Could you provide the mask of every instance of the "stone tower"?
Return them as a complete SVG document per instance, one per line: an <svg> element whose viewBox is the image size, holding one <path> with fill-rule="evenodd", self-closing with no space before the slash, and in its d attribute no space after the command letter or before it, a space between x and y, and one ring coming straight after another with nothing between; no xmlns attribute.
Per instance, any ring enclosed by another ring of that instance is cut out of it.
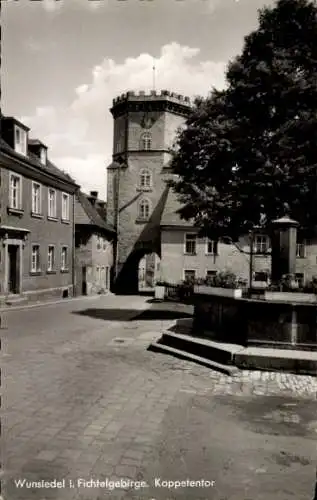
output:
<svg viewBox="0 0 317 500"><path fill-rule="evenodd" d="M136 293L138 289L138 262L146 254L154 252L160 256L160 219L163 211L167 193L166 181L170 174L169 162L170 158L169 149L172 145L178 128L183 125L191 109L189 98L167 91L156 92L152 90L151 94L128 92L113 100L111 111L114 120L113 162L108 168L107 193L107 221L117 229L117 242L115 254L114 288L116 292L129 293Z"/></svg>

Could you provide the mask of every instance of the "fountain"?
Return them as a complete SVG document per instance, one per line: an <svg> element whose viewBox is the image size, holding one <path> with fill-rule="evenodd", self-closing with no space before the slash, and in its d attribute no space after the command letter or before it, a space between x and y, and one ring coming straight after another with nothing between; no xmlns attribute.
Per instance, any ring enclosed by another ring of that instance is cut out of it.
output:
<svg viewBox="0 0 317 500"><path fill-rule="evenodd" d="M237 368L278 370L317 375L317 307L316 295L292 290L288 291L266 291L263 297L254 298L213 293L212 287L196 287L193 300L194 314L191 330L185 335L177 333L177 324L173 331L165 332L160 340L149 347L154 350L184 357L228 373ZM273 221L270 226L272 249L272 282L278 284L284 275L294 275L296 264L297 223L287 215Z"/></svg>

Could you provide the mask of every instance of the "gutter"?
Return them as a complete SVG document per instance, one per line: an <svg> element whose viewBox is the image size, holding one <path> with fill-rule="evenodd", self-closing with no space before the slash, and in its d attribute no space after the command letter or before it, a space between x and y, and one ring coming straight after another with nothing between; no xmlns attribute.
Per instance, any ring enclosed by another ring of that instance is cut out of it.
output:
<svg viewBox="0 0 317 500"><path fill-rule="evenodd" d="M75 203L76 193L77 192L73 193L73 204L72 211L73 209L72 221L73 225L72 232L72 279L73 293L73 297L77 296L76 295L76 285L75 280L76 282L75 275Z"/></svg>

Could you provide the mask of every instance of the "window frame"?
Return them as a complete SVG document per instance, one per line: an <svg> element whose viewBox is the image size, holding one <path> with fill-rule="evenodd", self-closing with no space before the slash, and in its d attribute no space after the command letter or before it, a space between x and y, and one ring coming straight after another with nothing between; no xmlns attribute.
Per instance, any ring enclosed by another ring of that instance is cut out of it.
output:
<svg viewBox="0 0 317 500"><path fill-rule="evenodd" d="M47 152L46 148L42 147L40 151L40 160L42 165L46 165L47 161Z"/></svg>
<svg viewBox="0 0 317 500"><path fill-rule="evenodd" d="M193 272L194 274L193 278L191 278L195 280L197 275L197 271L198 270L194 269L183 268L183 281L186 281L186 273L189 272Z"/></svg>
<svg viewBox="0 0 317 500"><path fill-rule="evenodd" d="M62 245L61 248L61 253L60 270L63 272L67 272L69 269L69 261L68 263L69 255L69 247L66 245ZM66 251L65 254L65 265L63 265L63 256L64 250Z"/></svg>
<svg viewBox="0 0 317 500"><path fill-rule="evenodd" d="M152 134L148 131L141 133L140 142L140 149L143 151L148 151L152 149Z"/></svg>
<svg viewBox="0 0 317 500"><path fill-rule="evenodd" d="M218 255L218 242L217 240L213 240L207 237L206 236L205 243L205 255L209 256L213 256ZM209 252L209 244L213 244L212 245L213 252Z"/></svg>
<svg viewBox="0 0 317 500"><path fill-rule="evenodd" d="M142 198L142 200L140 200L138 208L138 218L141 220L147 220L150 218L151 212L151 201L147 198ZM147 203L148 209L148 215L145 215L141 213L142 207L146 203Z"/></svg>
<svg viewBox="0 0 317 500"><path fill-rule="evenodd" d="M142 168L139 173L139 188L142 189L146 190L152 188L152 175L151 171L147 168ZM143 179L149 178L148 179L149 182L145 183L142 182L142 178Z"/></svg>
<svg viewBox="0 0 317 500"><path fill-rule="evenodd" d="M184 254L187 255L197 255L197 233L193 233L191 232L189 233L185 233L184 236ZM194 251L191 252L187 250L187 243L190 243L187 238L189 236L190 236L194 237L191 242L192 243L194 243Z"/></svg>
<svg viewBox="0 0 317 500"><path fill-rule="evenodd" d="M9 208L13 210L22 210L22 196L23 182L23 178L21 175L14 172L10 172L9 177ZM17 196L18 200L18 206L14 206L12 201L13 201L12 193L13 191L12 184L12 180L13 178L18 179L19 183Z"/></svg>
<svg viewBox="0 0 317 500"><path fill-rule="evenodd" d="M300 258L301 259L306 258L306 241L305 239L299 242L296 242L296 258ZM301 249L303 250L303 254L301 256Z"/></svg>
<svg viewBox="0 0 317 500"><path fill-rule="evenodd" d="M47 270L48 272L52 272L55 270L56 266L56 249L55 245L50 244L49 246L48 244L47 261ZM50 250L53 249L53 257L52 262L50 267Z"/></svg>
<svg viewBox="0 0 317 500"><path fill-rule="evenodd" d="M206 269L205 274L205 279L211 278L215 276L216 276L218 271L216 270L214 270ZM207 273L212 273L210 274Z"/></svg>
<svg viewBox="0 0 317 500"><path fill-rule="evenodd" d="M305 273L303 272L299 273L295 273L295 279L297 282L299 287L304 286L305 284ZM301 284L300 282L301 279Z"/></svg>
<svg viewBox="0 0 317 500"><path fill-rule="evenodd" d="M14 148L15 152L24 156L28 155L27 154L27 131L25 130L21 127L15 124L14 127ZM17 131L19 134L19 140L17 140Z"/></svg>
<svg viewBox="0 0 317 500"><path fill-rule="evenodd" d="M256 255L267 255L270 247L270 243L268 235L262 234L255 234L253 240L253 253ZM257 241L257 239L259 239L261 238L265 239L265 242L261 242L260 245Z"/></svg>
<svg viewBox="0 0 317 500"><path fill-rule="evenodd" d="M253 272L252 281L255 282L260 282L258 283L264 282L268 283L270 278L269 272L268 271L264 271L260 270L261 271L255 271ZM266 279L256 279L256 275L265 275Z"/></svg>
<svg viewBox="0 0 317 500"><path fill-rule="evenodd" d="M48 218L55 219L57 218L57 193L56 189L49 187L48 190ZM50 212L50 194L51 192L54 193L54 214L53 216Z"/></svg>
<svg viewBox="0 0 317 500"><path fill-rule="evenodd" d="M35 243L31 245L31 267L30 272L33 273L37 273L41 272L41 260L40 245L36 243ZM38 257L37 262L35 262L35 267L33 267L33 261L34 251L35 247L38 251L35 255L39 256Z"/></svg>
<svg viewBox="0 0 317 500"><path fill-rule="evenodd" d="M61 216L62 221L67 222L71 221L70 220L70 197L69 193L63 192L61 193L62 199L62 218ZM64 214L64 200L66 200L67 198L67 213L65 218Z"/></svg>
<svg viewBox="0 0 317 500"><path fill-rule="evenodd" d="M32 181L32 215L42 215L42 186L39 182L35 181ZM36 207L34 201L34 195L35 193L34 188L37 187L39 188L38 194L39 192L38 207Z"/></svg>

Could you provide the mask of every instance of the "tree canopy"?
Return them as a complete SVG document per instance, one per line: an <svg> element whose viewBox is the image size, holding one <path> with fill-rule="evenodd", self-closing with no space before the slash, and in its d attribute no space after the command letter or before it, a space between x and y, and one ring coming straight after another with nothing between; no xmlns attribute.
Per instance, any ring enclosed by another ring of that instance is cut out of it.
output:
<svg viewBox="0 0 317 500"><path fill-rule="evenodd" d="M227 86L223 91L213 89L208 97L196 99L192 112L187 120L185 128L179 132L172 161L172 170L176 175L172 184L183 205L179 213L187 220L191 219L207 233L237 237L265 220L270 220L284 214L286 203L290 209L290 215L299 221L302 227L311 227L317 224L317 11L315 2L304 0L279 0L274 8L265 8L259 11L259 25L257 30L246 36L242 53L229 63L226 74Z"/></svg>

